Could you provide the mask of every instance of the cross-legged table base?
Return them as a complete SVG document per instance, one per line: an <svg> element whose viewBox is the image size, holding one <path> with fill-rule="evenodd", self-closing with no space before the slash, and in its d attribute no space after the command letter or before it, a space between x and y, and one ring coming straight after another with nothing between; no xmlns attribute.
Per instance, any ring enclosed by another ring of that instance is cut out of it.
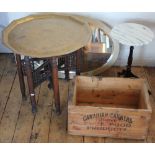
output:
<svg viewBox="0 0 155 155"><path fill-rule="evenodd" d="M58 75L58 66L60 65L60 69L62 69L61 67L64 63L65 67L64 66L65 75L65 79L68 80L69 78L69 72L71 68L74 68L76 72L76 74L80 75L80 68L81 64L80 63L81 55L83 52L83 50L82 49L78 49L80 50L74 52L73 54L67 55L64 57L59 57L61 58L54 57L42 59L38 59L44 62L43 63L43 64L37 68L34 67L34 60L36 60L37 59L33 59L27 56L24 56L24 60L21 60L21 56L18 54L16 54L16 60L17 68L19 79L21 93L24 100L26 99L25 87L24 78L24 74L27 78L27 80L29 92L32 108L32 112L36 114L37 110L35 95L35 88L39 85L46 80L50 81L48 85L49 89L53 89L55 102L56 113L59 114L61 113L60 102L59 88Z"/></svg>
<svg viewBox="0 0 155 155"><path fill-rule="evenodd" d="M26 74L27 80L28 85L30 98L32 107L32 112L35 113L37 112L37 108L35 96L35 92L34 90L35 88L33 78L33 74L32 65L29 57L25 56L24 59L25 64L26 68L25 67L26 71L25 70ZM52 86L53 84L54 97L55 101L56 113L59 114L60 114L60 99L59 90L58 73L57 62L57 58L54 57L49 59L51 66L51 76L53 81ZM16 54L16 59L18 74L19 78L20 88L22 94L22 98L25 99L26 97L25 88L24 77L22 68L21 57L20 55Z"/></svg>

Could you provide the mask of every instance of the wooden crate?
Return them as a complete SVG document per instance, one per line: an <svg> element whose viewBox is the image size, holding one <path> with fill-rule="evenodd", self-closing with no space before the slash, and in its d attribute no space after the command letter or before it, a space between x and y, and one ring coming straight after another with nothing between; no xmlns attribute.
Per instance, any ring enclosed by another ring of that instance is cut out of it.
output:
<svg viewBox="0 0 155 155"><path fill-rule="evenodd" d="M149 96L145 80L143 79L137 79L115 78L101 78L93 77L77 76L70 84L69 90L68 107L68 133L74 135L94 136L105 137L119 138L138 139L145 139L147 135L149 123L150 122L152 110L150 104Z"/></svg>

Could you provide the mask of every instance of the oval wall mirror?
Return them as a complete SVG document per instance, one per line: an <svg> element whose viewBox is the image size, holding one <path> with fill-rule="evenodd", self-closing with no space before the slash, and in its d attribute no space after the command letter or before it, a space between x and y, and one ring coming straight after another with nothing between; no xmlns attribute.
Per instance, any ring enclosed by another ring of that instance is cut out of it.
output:
<svg viewBox="0 0 155 155"><path fill-rule="evenodd" d="M106 70L114 64L118 56L119 52L119 43L115 40L114 40L110 37L110 33L111 29L109 26L102 22L98 20L88 17L76 15L73 15L76 17L89 23L90 26L92 30L92 38L90 42L84 48L84 60L83 64L84 64L81 68L82 75L97 75L104 72Z"/></svg>

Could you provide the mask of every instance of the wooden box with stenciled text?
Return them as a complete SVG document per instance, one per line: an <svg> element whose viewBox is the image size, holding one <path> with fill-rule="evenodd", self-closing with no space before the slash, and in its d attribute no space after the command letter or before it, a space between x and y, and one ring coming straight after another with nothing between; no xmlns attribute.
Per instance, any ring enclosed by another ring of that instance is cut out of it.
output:
<svg viewBox="0 0 155 155"><path fill-rule="evenodd" d="M138 79L116 78L102 78L94 77L78 76L70 82L69 90L68 105L68 133L74 135L92 136L107 137L117 138L138 139L145 139L147 135L149 123L151 118L152 109L151 109L149 96L146 81L143 79Z"/></svg>

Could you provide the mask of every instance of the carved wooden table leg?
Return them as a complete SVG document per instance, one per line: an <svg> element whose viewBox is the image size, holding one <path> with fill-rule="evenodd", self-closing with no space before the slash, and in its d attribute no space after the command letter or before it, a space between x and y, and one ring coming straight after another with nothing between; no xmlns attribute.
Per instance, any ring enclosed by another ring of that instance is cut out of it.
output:
<svg viewBox="0 0 155 155"><path fill-rule="evenodd" d="M59 88L58 73L57 59L58 58L54 57L50 59L50 61L52 68L52 73L53 85L54 97L55 101L56 113L59 114L61 113L60 108L60 101Z"/></svg>
<svg viewBox="0 0 155 155"><path fill-rule="evenodd" d="M21 93L22 95L22 99L26 100L24 99L26 99L25 88L24 77L22 67L21 56L18 54L16 54L16 59L17 69L19 80Z"/></svg>
<svg viewBox="0 0 155 155"><path fill-rule="evenodd" d="M68 80L69 80L69 56L67 56L69 55L65 56L65 79Z"/></svg>
<svg viewBox="0 0 155 155"><path fill-rule="evenodd" d="M80 54L81 50L80 48L77 52L76 50L76 75L80 75L80 66L81 68L80 61Z"/></svg>
<svg viewBox="0 0 155 155"><path fill-rule="evenodd" d="M24 60L25 58L26 71L27 79L29 90L30 97L32 108L32 112L35 113L36 113L37 110L35 97L34 86L33 81L32 70L30 61L28 56L25 56Z"/></svg>

